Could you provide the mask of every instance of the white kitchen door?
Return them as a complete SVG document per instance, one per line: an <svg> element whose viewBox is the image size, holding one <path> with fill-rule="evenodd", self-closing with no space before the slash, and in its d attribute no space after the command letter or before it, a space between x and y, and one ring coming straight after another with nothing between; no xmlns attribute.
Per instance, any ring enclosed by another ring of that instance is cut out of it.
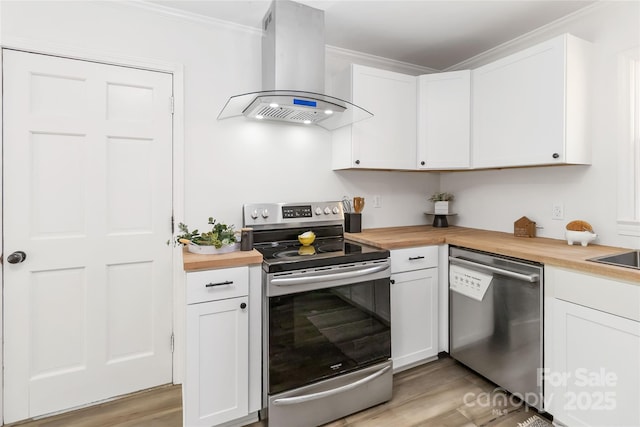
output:
<svg viewBox="0 0 640 427"><path fill-rule="evenodd" d="M171 235L172 195L172 74L168 74L9 50L3 51L4 332L4 423L72 408L172 381L172 254ZM27 258L21 263L9 263L10 255L22 250Z"/></svg>

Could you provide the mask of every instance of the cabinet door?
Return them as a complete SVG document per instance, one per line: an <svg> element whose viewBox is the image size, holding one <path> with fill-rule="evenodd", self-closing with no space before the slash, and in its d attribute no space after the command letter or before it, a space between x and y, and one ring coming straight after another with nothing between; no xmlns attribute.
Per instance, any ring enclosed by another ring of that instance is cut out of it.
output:
<svg viewBox="0 0 640 427"><path fill-rule="evenodd" d="M418 77L418 102L417 169L445 169L466 168L470 167L470 124L471 104L470 70L431 74Z"/></svg>
<svg viewBox="0 0 640 427"><path fill-rule="evenodd" d="M565 101L565 37L560 37L473 70L473 168L562 163L564 159Z"/></svg>
<svg viewBox="0 0 640 427"><path fill-rule="evenodd" d="M640 322L635 321L554 298L552 325L550 324L552 356L545 377L545 409L563 424L574 426L636 426L640 425L640 340Z"/></svg>
<svg viewBox="0 0 640 427"><path fill-rule="evenodd" d="M248 412L248 324L247 296L197 304L187 306L186 374L184 392L185 427L208 427L246 416Z"/></svg>
<svg viewBox="0 0 640 427"><path fill-rule="evenodd" d="M352 65L352 100L375 115L374 117L354 124L352 130L352 152L354 167L390 169L415 169L416 155L416 77L368 67Z"/></svg>
<svg viewBox="0 0 640 427"><path fill-rule="evenodd" d="M438 290L437 282L438 268L431 268L402 273L393 274L391 288L391 325L392 355L394 372L414 366L419 363L437 355L438 351Z"/></svg>

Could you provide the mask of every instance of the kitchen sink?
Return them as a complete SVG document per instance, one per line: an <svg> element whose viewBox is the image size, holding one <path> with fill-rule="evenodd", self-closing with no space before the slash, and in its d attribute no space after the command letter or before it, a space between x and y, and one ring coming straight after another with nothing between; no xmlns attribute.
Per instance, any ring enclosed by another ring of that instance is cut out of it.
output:
<svg viewBox="0 0 640 427"><path fill-rule="evenodd" d="M589 261L631 268L638 269L640 270L640 250L636 250L628 252L592 258L587 260Z"/></svg>

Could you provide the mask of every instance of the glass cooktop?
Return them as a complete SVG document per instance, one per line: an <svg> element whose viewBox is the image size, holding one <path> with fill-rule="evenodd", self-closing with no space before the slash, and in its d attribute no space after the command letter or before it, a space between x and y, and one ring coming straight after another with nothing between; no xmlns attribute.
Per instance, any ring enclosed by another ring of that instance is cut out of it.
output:
<svg viewBox="0 0 640 427"><path fill-rule="evenodd" d="M255 248L263 254L263 267L268 272L287 271L355 262L389 258L389 251L358 243L346 241L342 238L319 238L312 245L303 246L297 241L284 241L268 243L262 243L254 245Z"/></svg>

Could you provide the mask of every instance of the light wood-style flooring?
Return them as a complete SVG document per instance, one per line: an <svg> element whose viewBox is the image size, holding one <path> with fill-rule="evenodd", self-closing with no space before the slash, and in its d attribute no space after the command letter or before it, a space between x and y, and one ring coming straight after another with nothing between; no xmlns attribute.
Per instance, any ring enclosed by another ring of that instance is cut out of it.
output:
<svg viewBox="0 0 640 427"><path fill-rule="evenodd" d="M389 402L376 406L325 425L325 427L463 427L515 427L536 413L519 403L512 401L496 389L495 385L485 380L450 358L445 357L435 361L394 375L393 399ZM166 386L138 393L117 400L51 417L14 424L10 427L180 427L182 423L181 386ZM268 423L261 421L247 427L266 427Z"/></svg>
<svg viewBox="0 0 640 427"><path fill-rule="evenodd" d="M7 425L13 427L178 427L182 426L182 398L180 385L168 385L132 394L122 398L58 415L30 421Z"/></svg>

